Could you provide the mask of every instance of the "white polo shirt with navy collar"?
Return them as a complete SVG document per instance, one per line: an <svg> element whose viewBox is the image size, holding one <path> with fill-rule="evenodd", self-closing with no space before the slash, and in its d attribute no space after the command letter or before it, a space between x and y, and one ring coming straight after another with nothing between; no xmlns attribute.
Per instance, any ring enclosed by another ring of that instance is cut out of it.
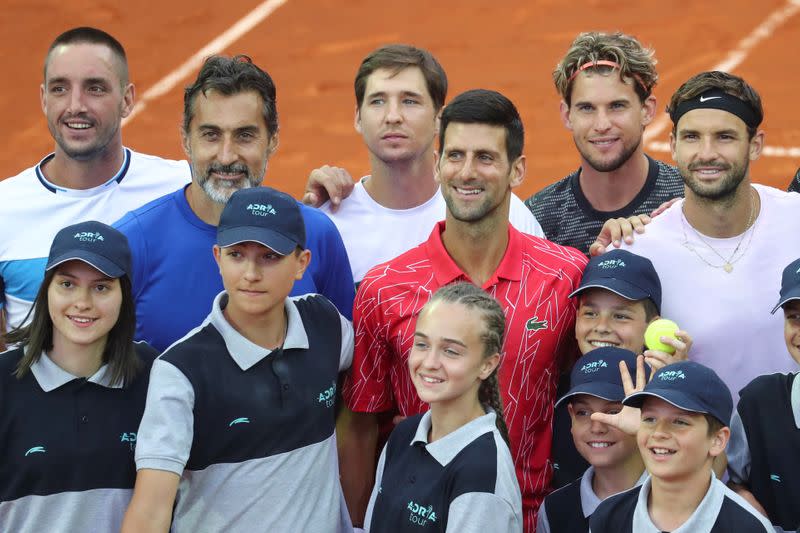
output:
<svg viewBox="0 0 800 533"><path fill-rule="evenodd" d="M688 520L670 533L773 533L773 529L769 521L742 498L728 488L711 473L711 483L706 494ZM648 508L648 501L651 488L652 478L648 478L642 485L604 500L593 513L590 520L590 533L664 533L652 523Z"/></svg>
<svg viewBox="0 0 800 533"><path fill-rule="evenodd" d="M338 373L352 364L353 334L352 326L325 297L315 294L286 298L287 332L283 348L272 351L256 345L238 333L225 318L222 311L228 300L224 291L215 298L212 312L202 324L170 347L155 362L136 449L136 469L166 470L181 476L174 511L171 532L284 532L331 533L352 530L340 486L335 436L334 403Z"/></svg>
<svg viewBox="0 0 800 533"><path fill-rule="evenodd" d="M103 365L89 378L77 377L64 370L43 353L21 380L12 375L23 355L23 348L16 348L0 354L0 531L20 533L118 532L132 494L135 480L134 450L138 426L144 409L150 367L158 353L145 343L135 343L135 350L143 366L139 373L129 384L112 383L108 366Z"/></svg>
<svg viewBox="0 0 800 533"><path fill-rule="evenodd" d="M522 499L511 454L496 426L496 414L490 412L469 422L455 431L431 443L427 440L431 427L431 412L427 411L404 420L395 428L382 452L376 474L376 479L365 519L365 533L413 533L453 531L461 533L522 532Z"/></svg>

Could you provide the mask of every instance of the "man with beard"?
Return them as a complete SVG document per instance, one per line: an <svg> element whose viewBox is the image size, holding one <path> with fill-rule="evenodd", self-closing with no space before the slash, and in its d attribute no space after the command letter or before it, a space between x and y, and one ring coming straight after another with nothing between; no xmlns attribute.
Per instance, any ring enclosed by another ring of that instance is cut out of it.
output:
<svg viewBox="0 0 800 533"><path fill-rule="evenodd" d="M51 134L55 141L55 151L16 176L0 181L0 194L3 204L0 220L0 303L10 329L23 323L42 281L50 243L61 228L81 221L96 220L111 224L128 212L186 183L190 176L185 162L171 161L135 152L123 146L120 125L122 119L130 114L134 106L135 89L129 78L126 54L121 44L109 34L96 28L80 27L68 30L57 37L50 46L45 59L43 84L40 89L41 104Z"/></svg>
<svg viewBox="0 0 800 533"><path fill-rule="evenodd" d="M214 298L223 288L212 250L216 237L216 227L225 204L235 190L259 185L263 180L269 158L278 145L278 121L275 86L269 75L244 56L229 57L212 56L203 65L195 82L185 89L182 131L183 145L191 166L192 182L187 186L157 199L126 215L116 226L128 237L134 260L133 286L137 312L137 339L146 341L161 351L202 323L208 314ZM345 316L351 317L354 288L344 245L333 223L322 212L303 206L301 210L307 230L307 246L313 258L303 277L295 283L292 294L320 293L330 299ZM276 216L275 210L269 205L253 206L267 216Z"/></svg>
<svg viewBox="0 0 800 533"><path fill-rule="evenodd" d="M560 107L562 122L571 133L581 157L581 165L578 170L527 199L526 203L541 225L547 238L560 244L575 247L588 254L589 248L607 219L650 213L665 201L683 195L684 187L676 168L648 157L643 151L642 140L644 129L653 119L656 109L656 99L651 93L658 79L652 50L645 48L633 37L620 33L612 34L592 32L579 34L553 73L555 85L562 99Z"/></svg>
<svg viewBox="0 0 800 533"><path fill-rule="evenodd" d="M691 328L694 341L690 358L714 369L737 397L740 389L758 375L796 370L796 365L784 356L783 317L769 314L780 288L781 268L797 257L800 246L800 196L750 182L749 164L760 156L764 143L764 132L758 129L764 116L761 101L756 91L740 77L715 71L698 74L683 84L672 97L667 110L673 122L670 140L672 154L686 185L686 196L653 220L632 245L622 244L633 252L649 258L658 272L663 288L662 315Z"/></svg>

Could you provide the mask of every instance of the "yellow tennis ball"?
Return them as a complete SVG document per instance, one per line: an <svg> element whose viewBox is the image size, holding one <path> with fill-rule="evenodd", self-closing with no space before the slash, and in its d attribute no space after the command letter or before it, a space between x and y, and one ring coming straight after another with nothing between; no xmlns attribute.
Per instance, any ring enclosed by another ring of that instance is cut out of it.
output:
<svg viewBox="0 0 800 533"><path fill-rule="evenodd" d="M648 349L662 351L671 354L675 352L675 348L660 341L660 336L676 338L675 332L680 328L675 322L667 319L657 319L649 324L645 332L645 343Z"/></svg>

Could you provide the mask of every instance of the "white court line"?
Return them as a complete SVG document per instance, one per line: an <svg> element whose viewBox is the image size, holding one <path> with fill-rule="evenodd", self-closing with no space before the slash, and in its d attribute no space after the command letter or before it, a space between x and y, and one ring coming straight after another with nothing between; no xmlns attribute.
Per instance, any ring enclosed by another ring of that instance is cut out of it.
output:
<svg viewBox="0 0 800 533"><path fill-rule="evenodd" d="M765 146L762 150L761 156L772 157L800 158L800 147ZM650 142L647 147L649 151L662 152L670 153L671 152L669 142Z"/></svg>
<svg viewBox="0 0 800 533"><path fill-rule="evenodd" d="M772 35L775 31L779 27L800 11L800 0L789 0L785 5L775 10L731 51L724 60L709 69L729 72L739 66L747 57L753 48ZM662 114L652 123L648 126L643 135L644 143L648 149L658 150L655 146L662 143L651 142L657 137L671 124L668 114ZM794 150L790 148L778 150Z"/></svg>
<svg viewBox="0 0 800 533"><path fill-rule="evenodd" d="M123 126L130 122L133 118L147 108L148 103L162 96L173 89L183 80L188 77L199 68L208 56L220 53L229 46L262 22L278 8L288 2L288 0L266 0L238 21L227 30L205 46L143 93L141 97L137 99L136 104L131 114L122 121Z"/></svg>

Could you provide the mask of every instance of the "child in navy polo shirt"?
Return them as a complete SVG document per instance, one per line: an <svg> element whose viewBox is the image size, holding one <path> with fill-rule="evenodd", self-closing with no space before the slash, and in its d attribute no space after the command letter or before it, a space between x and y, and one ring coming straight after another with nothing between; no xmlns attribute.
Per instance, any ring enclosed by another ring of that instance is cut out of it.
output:
<svg viewBox="0 0 800 533"><path fill-rule="evenodd" d="M624 364L626 369L636 368L637 356L633 352L615 347L600 347L584 355L574 367L571 374L571 389L556 405L566 404L572 423L571 429L575 447L583 458L591 465L580 478L552 493L546 497L538 513L537 533L571 533L588 532L589 518L601 501L609 496L629 489L644 481L644 465L638 450L635 436L629 435L615 427L590 419L594 412L613 414L621 412L625 392L619 364Z"/></svg>
<svg viewBox="0 0 800 533"><path fill-rule="evenodd" d="M478 287L465 281L445 286L437 290L418 316L413 343L408 362L410 375L421 400L430 404L430 411L409 417L396 426L382 452L365 520L365 531L373 533L470 532L522 533L522 500L508 441L497 374L505 326L505 316L498 302Z"/></svg>
<svg viewBox="0 0 800 533"><path fill-rule="evenodd" d="M580 285L570 296L578 297L579 303L576 319L575 333L580 352L584 355L599 347L611 346L631 351L636 354L643 353L649 366L655 370L675 361L686 360L692 342L688 332L681 330L676 333L677 338L662 337L661 341L675 348L674 354L656 350L644 350L644 334L650 322L659 318L661 303L661 282L650 260L627 251L614 249L605 254L591 258L583 274ZM563 486L581 476L589 465L577 452L570 436L570 419L563 404L556 404L561 406L554 413L553 454L555 472L553 486L557 488Z"/></svg>
<svg viewBox="0 0 800 533"><path fill-rule="evenodd" d="M56 234L50 249L45 275L29 315L30 323L7 334L3 339L18 346L0 355L0 531L20 533L92 531L106 533L118 532L132 493L135 479L134 446L147 392L149 369L157 353L145 343L134 343L135 312L131 286L131 257L126 236L101 222L89 221L64 228Z"/></svg>
<svg viewBox="0 0 800 533"><path fill-rule="evenodd" d="M713 370L692 361L684 361L665 366L657 371L643 389L628 396L622 403L628 407L616 415L594 413L593 419L613 424L631 434L636 431L638 447L650 476L642 485L604 500L590 518L590 531L594 533L656 533L668 531L675 533L764 533L773 531L767 519L715 477L712 467L714 458L724 453L730 433L729 425L732 407L731 392Z"/></svg>
<svg viewBox="0 0 800 533"><path fill-rule="evenodd" d="M216 297L209 318L173 345L155 361L136 448L137 479L134 495L122 529L134 533L169 530L176 532L287 532L324 533L346 532L352 530L339 483L334 426L334 406L338 373L351 365L353 344L352 325L321 295L288 296L295 281L301 278L311 258L305 247L305 229L299 206L290 196L270 188L258 187L235 191L222 212L213 251L226 289Z"/></svg>
<svg viewBox="0 0 800 533"><path fill-rule="evenodd" d="M778 531L795 531L800 529L800 440L800 381L797 372L788 374L760 375L742 389L738 405L731 422L731 440L728 451L730 486L767 516ZM784 315L784 336L789 355L800 364L800 258L784 268L779 300L772 313L782 308Z"/></svg>

